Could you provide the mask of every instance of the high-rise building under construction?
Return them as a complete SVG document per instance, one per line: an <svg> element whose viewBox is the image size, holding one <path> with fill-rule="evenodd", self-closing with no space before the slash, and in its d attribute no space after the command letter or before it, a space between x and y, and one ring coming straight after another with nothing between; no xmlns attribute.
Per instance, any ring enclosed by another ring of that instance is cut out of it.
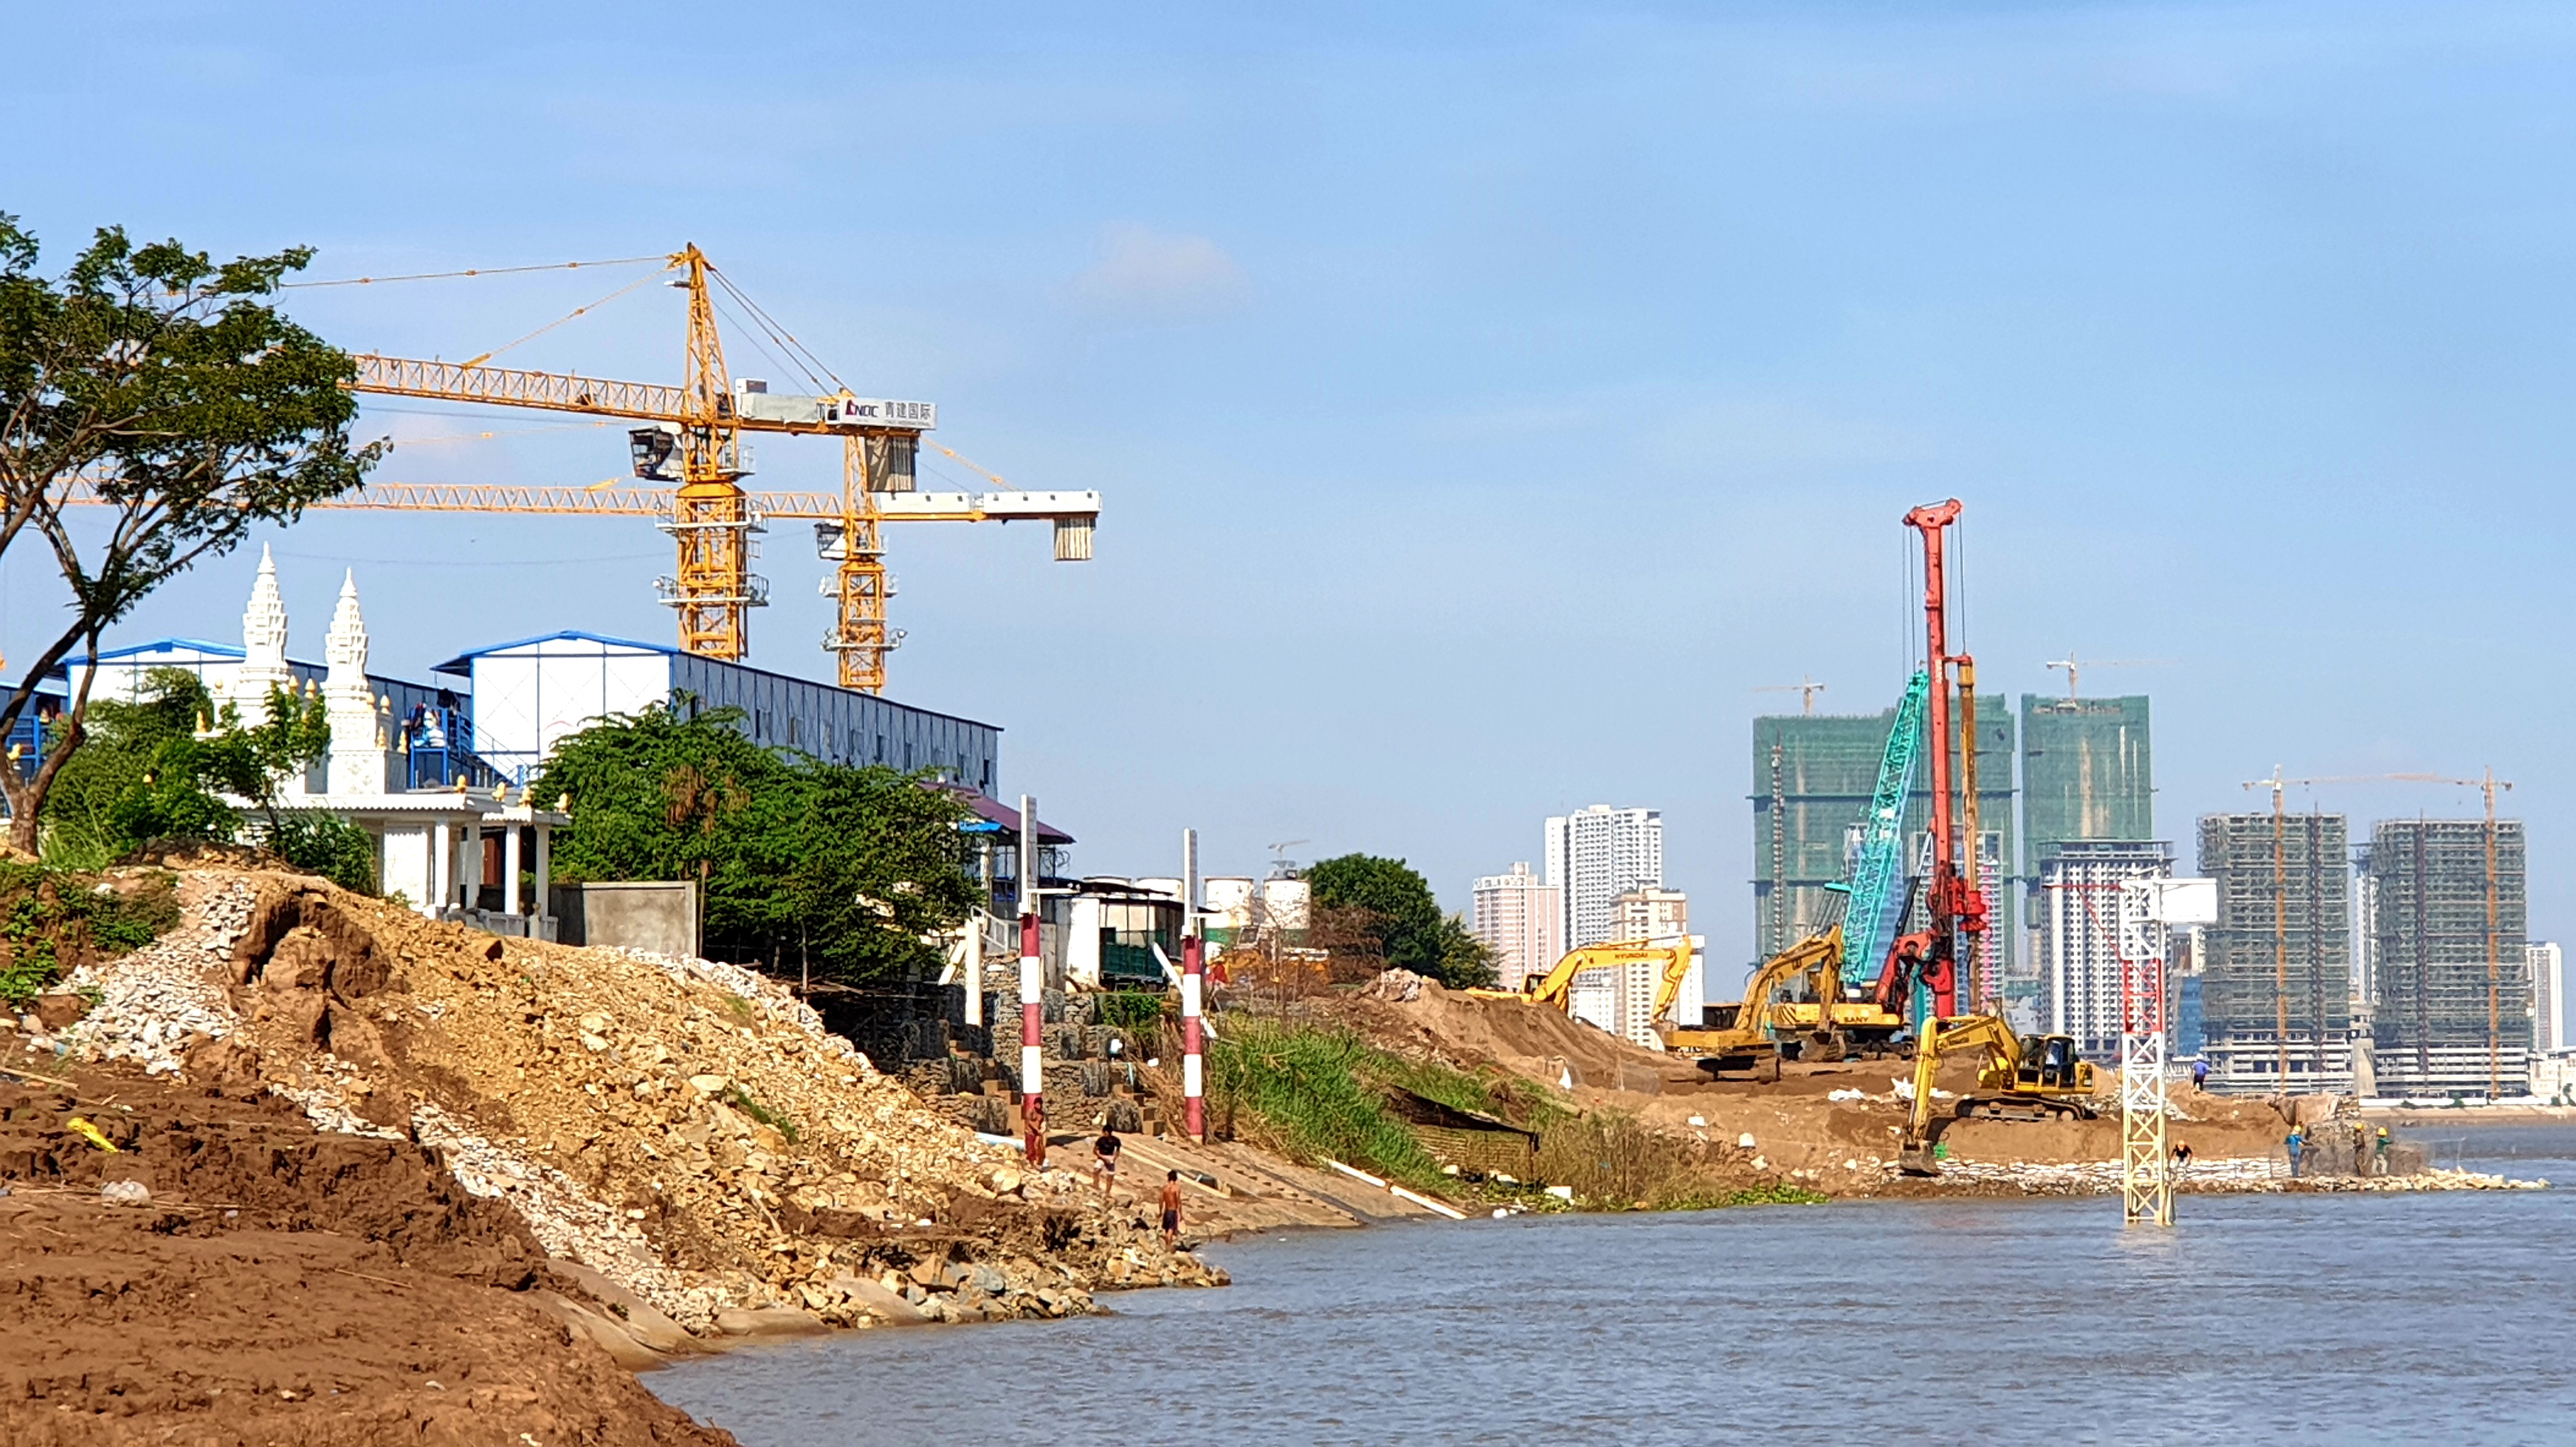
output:
<svg viewBox="0 0 2576 1447"><path fill-rule="evenodd" d="M2206 815L2199 822L2200 872L2217 880L2218 918L2202 935L2201 1001L2211 1089L2232 1094L2347 1092L2351 1089L2351 878L2346 816L2313 812L2283 815L2268 811Z"/></svg>
<svg viewBox="0 0 2576 1447"><path fill-rule="evenodd" d="M2423 1098L2515 1096L2528 1092L2532 989L2526 947L2525 834L2520 820L2384 820L2375 826L2369 852L2374 912L2368 924L2375 967L2371 1063L2378 1093Z"/></svg>
<svg viewBox="0 0 2576 1447"><path fill-rule="evenodd" d="M2117 1050L2120 999L2116 917L2117 880L2170 876L2171 847L2155 840L2148 698L2141 695L2101 698L2023 696L2021 700L2022 856L2019 875L2032 934L2027 978L2007 977L2006 1003L2027 995L2032 1005L2024 1023L2076 1036L2079 1049L2096 1053Z"/></svg>
<svg viewBox="0 0 2576 1447"><path fill-rule="evenodd" d="M1754 719L1752 758L1756 958L1767 958L1841 917L1847 901L1828 887L1849 882L1862 817L1871 802L1896 709L1873 715L1777 715ZM1980 979L1991 980L2008 966L2015 923L2013 892L2002 884L2014 857L2014 723L2008 710L1998 708L1980 714L1977 731L1980 882L1992 902L1991 922L1980 957ZM1927 867L1928 771L1917 765L1904 823L1906 870L1917 875Z"/></svg>

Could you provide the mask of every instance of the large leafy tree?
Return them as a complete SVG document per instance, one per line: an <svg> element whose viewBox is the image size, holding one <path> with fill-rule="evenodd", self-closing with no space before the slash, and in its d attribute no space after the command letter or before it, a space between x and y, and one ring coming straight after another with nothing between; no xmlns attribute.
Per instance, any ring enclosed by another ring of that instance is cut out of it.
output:
<svg viewBox="0 0 2576 1447"><path fill-rule="evenodd" d="M565 882L694 878L702 884L707 950L717 957L854 984L889 979L939 963L930 937L961 922L973 897L955 827L966 817L956 800L892 769L839 766L753 744L740 730L739 710L654 708L600 722L561 741L530 790L541 802L565 801L573 823L555 837L554 868Z"/></svg>
<svg viewBox="0 0 2576 1447"><path fill-rule="evenodd" d="M1490 955L1458 919L1443 915L1425 878L1403 860L1354 853L1324 860L1306 870L1315 907L1324 911L1355 911L1364 928L1375 936L1388 967L1407 969L1458 987L1490 983L1494 975Z"/></svg>
<svg viewBox="0 0 2576 1447"><path fill-rule="evenodd" d="M356 487L384 446L352 447L352 359L261 300L312 257L307 247L219 263L174 241L137 245L119 228L103 229L58 277L38 274L39 243L13 217L0 212L0 556L31 533L51 555L69 593L58 631L22 666L21 682L0 704L0 735L31 708L36 686L78 648L95 654L102 632L168 579L208 556L226 553L259 524L293 521L306 505ZM34 853L45 797L87 737L90 673L82 671L44 762L29 779L0 768L0 789L12 811L11 846Z"/></svg>

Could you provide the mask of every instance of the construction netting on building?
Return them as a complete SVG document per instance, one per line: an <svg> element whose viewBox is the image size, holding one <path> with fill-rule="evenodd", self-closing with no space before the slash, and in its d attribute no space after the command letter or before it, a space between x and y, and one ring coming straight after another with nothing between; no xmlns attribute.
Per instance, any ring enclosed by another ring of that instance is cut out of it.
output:
<svg viewBox="0 0 2576 1447"><path fill-rule="evenodd" d="M2377 1089L2383 1094L2424 1097L2518 1095L2526 1091L2531 1034L2524 831L2521 821L2387 820L2376 825L2369 851L2373 916L2368 922L2375 969L2372 1036Z"/></svg>
<svg viewBox="0 0 2576 1447"><path fill-rule="evenodd" d="M2021 696L2021 734L2023 814L2023 874L2033 879L2059 844L2072 841L2147 841L2155 839L2148 699L2144 696L2080 699Z"/></svg>
<svg viewBox="0 0 2576 1447"><path fill-rule="evenodd" d="M1828 887L1849 880L1860 822L1872 799L1896 709L1873 715L1777 715L1754 719L1752 759L1757 958L1765 959L1842 918L1845 901ZM1999 707L1980 715L1977 732L1980 855L1998 876L2014 861L2014 794L2015 728L2011 713ZM2011 949L2018 916L2007 878L1981 878L1992 907L1986 963L2011 978ZM1904 824L1906 868L1919 870L1929 808L1928 773L1918 766Z"/></svg>
<svg viewBox="0 0 2576 1447"><path fill-rule="evenodd" d="M2352 916L2347 820L2342 814L2261 812L2203 816L2199 829L2199 870L2218 882L2218 920L2204 935L2200 1010L2214 1089L2236 1093L2348 1091L2351 1087Z"/></svg>

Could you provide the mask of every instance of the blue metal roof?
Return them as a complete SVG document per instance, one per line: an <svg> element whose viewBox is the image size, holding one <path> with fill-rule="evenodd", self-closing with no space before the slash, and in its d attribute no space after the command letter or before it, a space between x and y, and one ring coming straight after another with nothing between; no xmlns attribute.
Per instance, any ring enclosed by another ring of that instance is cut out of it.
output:
<svg viewBox="0 0 2576 1447"><path fill-rule="evenodd" d="M243 647L187 638L164 638L145 643L104 651L94 656L87 655L67 657L56 668L117 660L143 654L175 651L184 649L235 660L244 659L246 655Z"/></svg>
<svg viewBox="0 0 2576 1447"><path fill-rule="evenodd" d="M568 640L589 642L675 657L681 652L677 647L618 638L577 630L564 630L553 633L532 636L463 652L453 659L434 666L433 672L470 676L472 659L546 642Z"/></svg>

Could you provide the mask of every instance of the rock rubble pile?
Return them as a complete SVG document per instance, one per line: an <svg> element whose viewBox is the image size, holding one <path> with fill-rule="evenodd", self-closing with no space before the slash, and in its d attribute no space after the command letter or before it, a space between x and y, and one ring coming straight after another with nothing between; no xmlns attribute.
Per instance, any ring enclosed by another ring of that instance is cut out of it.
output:
<svg viewBox="0 0 2576 1447"><path fill-rule="evenodd" d="M1094 1288L1222 1282L1222 1273L1166 1248L1133 1207L1104 1211L1075 1172L1026 1172L1017 1154L933 1113L772 980L722 963L491 937L293 875L193 869L179 883L184 922L147 950L84 968L72 983L98 1004L46 1045L84 1058L141 1060L149 1070L265 1085L329 1132L409 1138L434 1149L468 1191L509 1202L550 1254L579 1262L690 1331L704 1334L799 1311L830 1326L1063 1315L1091 1311Z"/></svg>

